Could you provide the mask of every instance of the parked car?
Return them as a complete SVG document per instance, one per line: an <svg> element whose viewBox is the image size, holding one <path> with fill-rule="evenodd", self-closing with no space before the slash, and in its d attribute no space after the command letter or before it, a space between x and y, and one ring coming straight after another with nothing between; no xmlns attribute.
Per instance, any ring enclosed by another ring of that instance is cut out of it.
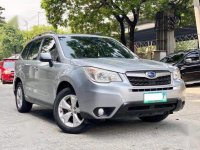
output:
<svg viewBox="0 0 200 150"><path fill-rule="evenodd" d="M2 69L3 61L0 61L0 81L1 79L2 70L1 72Z"/></svg>
<svg viewBox="0 0 200 150"><path fill-rule="evenodd" d="M173 67L164 63L148 60L140 59L127 48L117 41L111 38L93 35L60 35L47 33L38 36L28 43L21 54L20 58L16 63L14 85L14 90L16 102L16 106L19 112L23 113L31 110L33 104L38 104L53 109L54 118L58 125L64 132L71 133L79 133L85 131L89 126L92 120L101 120L124 117L139 117L142 121L156 122L164 120L170 114L183 108L185 101L184 93L185 87L184 82L181 80L179 71L177 67Z"/></svg>
<svg viewBox="0 0 200 150"><path fill-rule="evenodd" d="M1 71L1 79L3 84L10 83L12 83L14 78L14 68L16 59L4 59L2 64Z"/></svg>
<svg viewBox="0 0 200 150"><path fill-rule="evenodd" d="M161 58L161 62L163 62L171 64L174 66L178 67L180 70L182 79L184 80L186 84L189 84L200 83L200 50L189 50L191 51L180 52L174 53L169 55L162 59Z"/></svg>

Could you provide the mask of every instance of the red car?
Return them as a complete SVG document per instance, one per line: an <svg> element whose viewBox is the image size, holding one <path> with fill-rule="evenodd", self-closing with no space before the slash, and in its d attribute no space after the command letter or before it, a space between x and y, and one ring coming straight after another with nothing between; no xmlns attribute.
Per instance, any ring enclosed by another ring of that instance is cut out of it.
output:
<svg viewBox="0 0 200 150"><path fill-rule="evenodd" d="M0 72L1 72L0 76L1 74L1 79L3 84L10 83L14 82L13 81L14 75L14 71L15 61L18 59L4 59L2 65L0 69L1 70Z"/></svg>
<svg viewBox="0 0 200 150"><path fill-rule="evenodd" d="M1 79L1 73L3 62L4 61L0 61L0 81Z"/></svg>

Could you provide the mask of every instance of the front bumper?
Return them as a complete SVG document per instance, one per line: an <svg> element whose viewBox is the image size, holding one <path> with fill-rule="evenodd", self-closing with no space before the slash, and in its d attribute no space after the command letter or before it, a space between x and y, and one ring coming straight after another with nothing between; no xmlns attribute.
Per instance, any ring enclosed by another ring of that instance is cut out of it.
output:
<svg viewBox="0 0 200 150"><path fill-rule="evenodd" d="M168 102L166 103L158 103L150 104L146 105L146 104L140 102L136 102L126 103L121 106L118 110L113 117L114 118L131 117L135 116L139 117L146 116L161 115L167 112L167 113L171 114L175 111L179 111L180 110L184 107L185 103L186 102L178 99L168 99Z"/></svg>
<svg viewBox="0 0 200 150"><path fill-rule="evenodd" d="M131 117L140 116L144 116L160 114L166 113L172 113L181 109L182 109L185 103L185 95L184 97L185 85L182 80L173 81L173 83L169 85L163 86L151 86L137 87L131 86L129 82L125 76L121 76L124 82L115 82L107 84L97 83L92 82L85 79L84 85L81 84L76 92L77 96L78 96L81 114L84 118L91 119L106 119L115 118L121 116L127 116L131 113ZM165 91L167 95L167 102L163 103L149 104L144 104L144 93L147 91ZM98 116L97 111L99 108L103 108L105 111L105 115L101 116ZM81 81L78 80L76 81L80 83ZM81 77L82 83L84 81Z"/></svg>

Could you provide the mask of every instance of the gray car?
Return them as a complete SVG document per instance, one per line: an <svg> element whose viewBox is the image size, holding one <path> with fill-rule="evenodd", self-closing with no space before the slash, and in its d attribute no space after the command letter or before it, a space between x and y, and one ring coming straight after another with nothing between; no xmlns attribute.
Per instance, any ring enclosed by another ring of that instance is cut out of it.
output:
<svg viewBox="0 0 200 150"><path fill-rule="evenodd" d="M157 122L164 120L170 114L183 108L185 101L184 93L185 87L184 82L181 80L178 68L172 66L164 63L148 60L140 59L127 48L117 41L111 38L93 35L59 35L52 33L44 33L36 37L25 46L18 61L16 63L14 85L14 90L16 101L17 110L22 113L28 112L32 109L32 104L36 104L53 109L54 118L58 125L64 132L71 133L80 133L87 130L93 120L101 120L130 117L139 117L142 121Z"/></svg>

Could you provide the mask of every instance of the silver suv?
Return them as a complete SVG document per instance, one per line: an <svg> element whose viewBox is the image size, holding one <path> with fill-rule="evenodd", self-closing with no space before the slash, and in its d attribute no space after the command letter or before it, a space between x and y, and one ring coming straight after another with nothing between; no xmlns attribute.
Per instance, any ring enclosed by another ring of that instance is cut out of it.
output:
<svg viewBox="0 0 200 150"><path fill-rule="evenodd" d="M14 88L17 110L22 113L28 112L32 109L32 104L36 104L53 109L54 118L58 125L64 132L71 133L79 133L85 131L89 126L92 120L101 120L125 117L139 117L142 121L157 122L161 121L174 112L182 109L185 103L184 93L185 87L184 82L181 80L179 70L173 66L159 62L148 60L144 60L139 58L127 48L117 41L111 38L93 35L59 35L51 33L46 33L39 35L29 42L22 52L20 57L16 64L15 71Z"/></svg>

